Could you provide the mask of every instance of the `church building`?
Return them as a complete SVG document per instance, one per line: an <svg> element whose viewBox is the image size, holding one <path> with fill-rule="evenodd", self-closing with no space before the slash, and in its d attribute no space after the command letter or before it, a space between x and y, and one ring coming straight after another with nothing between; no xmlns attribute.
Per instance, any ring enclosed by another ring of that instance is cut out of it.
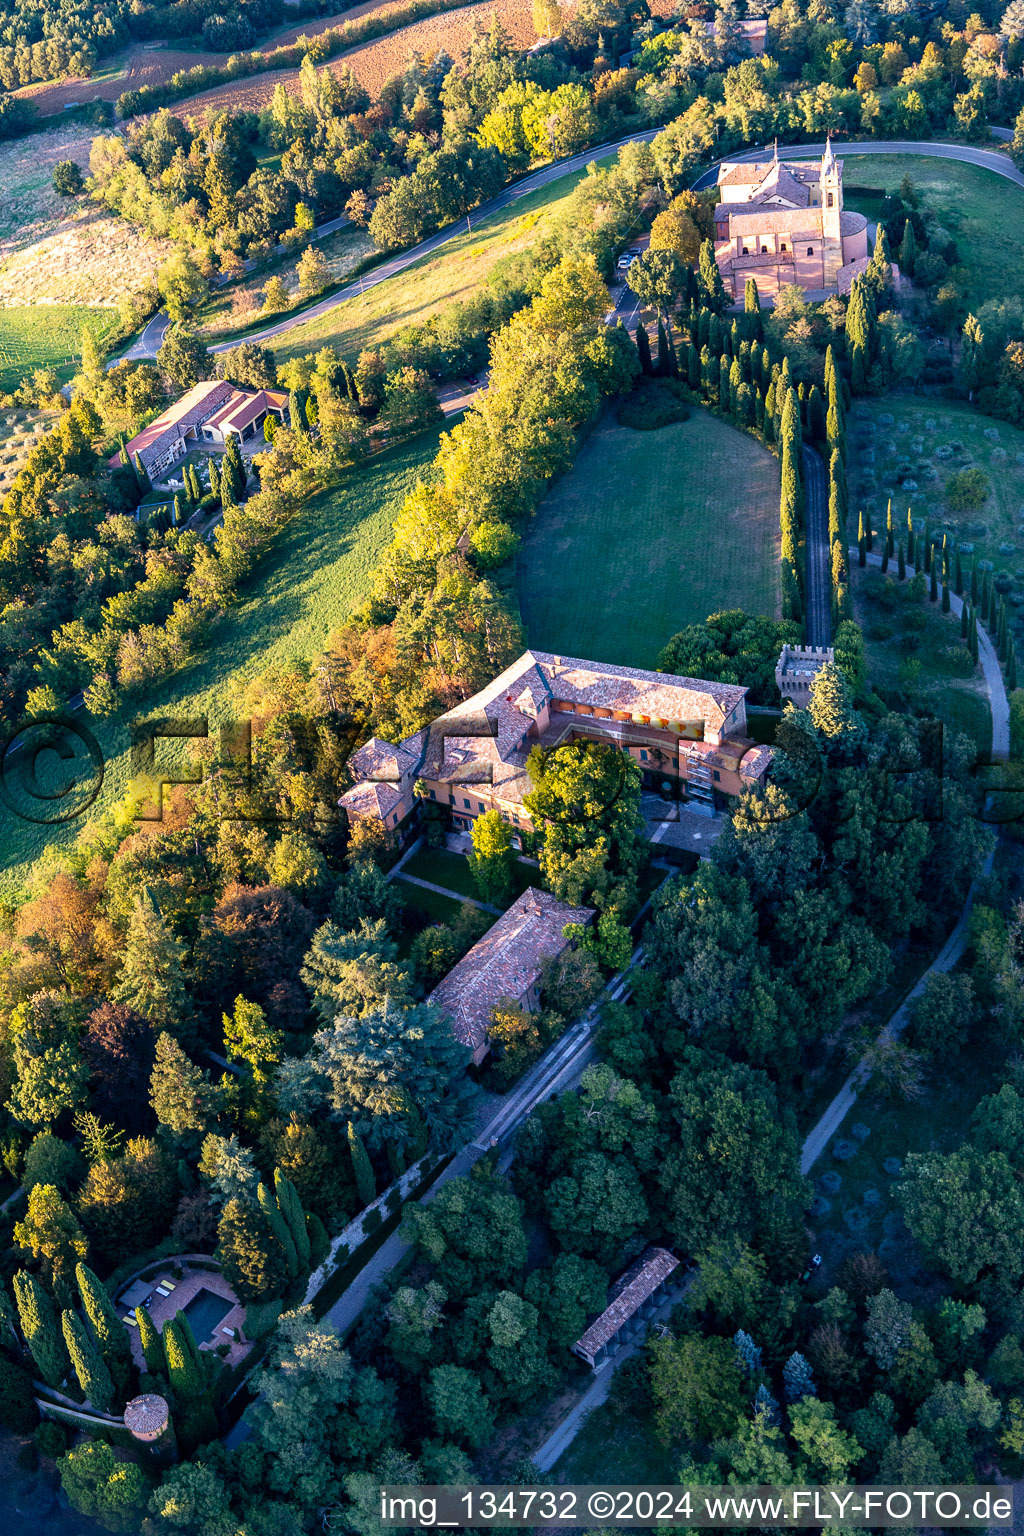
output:
<svg viewBox="0 0 1024 1536"><path fill-rule="evenodd" d="M842 162L834 156L830 139L820 160L780 162L776 145L772 160L765 162L722 162L717 182L722 200L714 209L716 258L726 290L741 302L747 277L755 278L761 296L775 295L783 286L795 284L809 292L848 291L854 277L866 269L869 256L866 218L860 213L843 210Z"/></svg>

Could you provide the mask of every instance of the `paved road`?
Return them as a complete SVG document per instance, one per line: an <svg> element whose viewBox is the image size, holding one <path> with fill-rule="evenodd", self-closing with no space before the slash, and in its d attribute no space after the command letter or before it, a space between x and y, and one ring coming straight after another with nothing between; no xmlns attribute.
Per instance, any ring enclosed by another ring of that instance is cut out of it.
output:
<svg viewBox="0 0 1024 1536"><path fill-rule="evenodd" d="M989 170L1024 188L1024 176L1003 153L960 144L931 141L837 141L832 144L838 158L859 155L914 155L955 160ZM779 147L779 160L813 158L824 153L826 145L822 142ZM772 153L769 146L757 146L748 150L736 152L726 158L737 161L754 160ZM694 190L714 185L717 177L717 162L694 183Z"/></svg>
<svg viewBox="0 0 1024 1536"><path fill-rule="evenodd" d="M224 342L210 349L214 353L223 352L245 340L261 343L289 331L398 274L468 230L475 223L533 191L600 158L607 157L626 144L652 140L661 129L657 127L596 147L547 167L520 180L468 215L341 289L299 315L289 317L248 336ZM853 141L834 145L838 157L855 154L914 154L959 160L989 169L1024 188L1024 177L1003 154L962 145L925 141ZM134 360L153 358L169 322L163 313L157 314L125 356ZM779 148L780 159L796 159L823 153L825 144L802 144ZM718 160L692 184L696 190L716 183ZM728 156L735 160L755 159L770 152L764 145ZM342 226L340 220L333 220L317 229L318 237Z"/></svg>
<svg viewBox="0 0 1024 1536"><path fill-rule="evenodd" d="M828 529L828 507L827 474L822 458L815 450L805 445L803 451L805 489L806 495L805 524L805 621L806 644L816 646L828 646L832 639L830 549Z"/></svg>
<svg viewBox="0 0 1024 1536"><path fill-rule="evenodd" d="M956 925L939 954L882 1030L880 1040L896 1039L906 1026L912 1004L920 995L930 974L950 971L961 957L966 943L969 918L979 882L975 881L971 886ZM1009 704L996 651L986 631L978 625L979 654L992 717L992 758L1004 762L1009 756ZM806 1138L802 1151L800 1169L802 1174L807 1174L848 1114L868 1076L863 1061L856 1067ZM959 618L964 601L951 592L950 598L952 613ZM990 853L979 878L984 879L991 870L994 855ZM881 567L881 554L872 553L866 558L871 565ZM851 562L857 558L857 546L851 546L849 553ZM908 575L914 575L914 567L907 566Z"/></svg>

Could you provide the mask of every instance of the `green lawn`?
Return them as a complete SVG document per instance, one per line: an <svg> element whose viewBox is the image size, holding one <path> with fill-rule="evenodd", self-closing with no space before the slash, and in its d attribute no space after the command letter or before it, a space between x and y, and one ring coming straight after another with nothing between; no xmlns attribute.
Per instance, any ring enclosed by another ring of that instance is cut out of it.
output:
<svg viewBox="0 0 1024 1536"><path fill-rule="evenodd" d="M478 901L482 900L465 856L445 849L435 850L423 848L403 865L404 872ZM535 866L524 864L516 860L513 866L513 900L531 886L540 884L540 872Z"/></svg>
<svg viewBox="0 0 1024 1536"><path fill-rule="evenodd" d="M80 357L82 329L87 326L100 338L113 327L117 313L113 309L70 305L32 305L0 308L0 391L11 392L16 388L24 375L37 368L52 366L60 370L62 378L70 377Z"/></svg>
<svg viewBox="0 0 1024 1536"><path fill-rule="evenodd" d="M105 780L94 811L104 811L123 796L129 784L129 720L162 714L190 717L207 713L212 732L220 720L238 715L244 689L254 678L274 667L317 657L329 635L367 595L368 580L390 538L393 520L401 501L436 455L439 433L430 431L350 472L338 487L305 505L281 536L247 592L213 632L201 658L110 720L88 722L106 758ZM52 830L11 818L0 821L0 887L18 887L29 864L49 841L71 841L78 824ZM160 763L183 761L186 744L164 743L158 748Z"/></svg>
<svg viewBox="0 0 1024 1536"><path fill-rule="evenodd" d="M926 205L957 241L962 264L967 268L970 295L975 302L1018 292L1019 250L1016 232L1024 221L1024 190L994 173L972 165L937 158L912 155L860 156L843 154L845 186L897 190L904 174L909 174ZM874 219L878 212L878 199L865 198L846 190L843 204Z"/></svg>
<svg viewBox="0 0 1024 1536"><path fill-rule="evenodd" d="M403 272L270 342L279 361L314 351L325 345L336 346L353 364L362 349L375 346L406 325L423 322L457 300L465 300L475 292L500 258L527 249L541 239L562 211L562 204L586 173L582 170L559 178L473 225L472 231L448 242L438 251L424 257Z"/></svg>
<svg viewBox="0 0 1024 1536"><path fill-rule="evenodd" d="M654 667L660 650L675 631L715 611L736 606L771 615L778 614L779 474L777 460L753 439L698 409L688 421L646 433L619 426L610 419L585 442L573 469L554 486L529 525L518 559L519 596L528 643L543 649L626 665Z"/></svg>

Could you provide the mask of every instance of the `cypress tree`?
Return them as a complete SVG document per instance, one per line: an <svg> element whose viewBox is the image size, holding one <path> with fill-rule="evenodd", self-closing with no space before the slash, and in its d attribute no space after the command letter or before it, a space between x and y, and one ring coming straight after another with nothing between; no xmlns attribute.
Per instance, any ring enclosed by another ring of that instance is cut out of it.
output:
<svg viewBox="0 0 1024 1536"><path fill-rule="evenodd" d="M949 613L951 608L948 582L943 581L942 588L941 611L945 614Z"/></svg>
<svg viewBox="0 0 1024 1536"><path fill-rule="evenodd" d="M1015 650L1012 639L1009 646L1009 655L1007 665L1007 690L1011 693L1017 689L1017 680Z"/></svg>
<svg viewBox="0 0 1024 1536"><path fill-rule="evenodd" d="M135 1310L135 1315L139 1328L140 1341L147 1370L151 1375L165 1375L167 1371L167 1363L161 1339L146 1308L139 1305Z"/></svg>
<svg viewBox="0 0 1024 1536"><path fill-rule="evenodd" d="M717 323L717 316L713 317L711 312L706 308L701 308L699 312L699 322L697 344L700 349L707 345L710 349L713 318Z"/></svg>
<svg viewBox="0 0 1024 1536"><path fill-rule="evenodd" d="M646 376L652 376L654 372L654 367L651 355L649 339L645 328L641 322L637 324L636 339L636 345L638 357L642 374Z"/></svg>
<svg viewBox="0 0 1024 1536"><path fill-rule="evenodd" d="M976 611L972 610L969 641L972 657L976 667L979 661L979 646L977 616Z"/></svg>
<svg viewBox="0 0 1024 1536"><path fill-rule="evenodd" d="M109 1370L120 1398L126 1398L132 1380L132 1356L127 1331L106 1289L91 1269L80 1262L76 1269L76 1279L82 1303L95 1341Z"/></svg>
<svg viewBox="0 0 1024 1536"><path fill-rule="evenodd" d="M997 630L997 647L1000 660L1005 663L1008 647L1008 632L1006 608L1005 602L1000 598L998 609Z"/></svg>
<svg viewBox="0 0 1024 1536"><path fill-rule="evenodd" d="M984 577L981 604L981 622L983 627L991 631L994 615L992 571L986 571Z"/></svg>
<svg viewBox="0 0 1024 1536"><path fill-rule="evenodd" d="M938 587L937 574L935 562L932 562L930 573L929 600L932 602L938 601Z"/></svg>
<svg viewBox="0 0 1024 1536"><path fill-rule="evenodd" d="M758 431L763 433L765 421L765 404L761 391L758 387L754 392L755 424Z"/></svg>
<svg viewBox="0 0 1024 1536"><path fill-rule="evenodd" d="M257 1190L258 1202L274 1234L284 1250L289 1279L295 1279L299 1273L300 1266L297 1249L275 1193L267 1185L260 1183Z"/></svg>
<svg viewBox="0 0 1024 1536"><path fill-rule="evenodd" d="M933 562L933 552L929 524L926 520L923 538L923 570L926 575L931 573Z"/></svg>
<svg viewBox="0 0 1024 1536"><path fill-rule="evenodd" d="M894 531L894 522L892 512L892 503L890 498L887 505L886 528L886 541L888 553L892 555L894 551L895 544Z"/></svg>
<svg viewBox="0 0 1024 1536"><path fill-rule="evenodd" d="M858 536L858 563L860 567L866 567L866 556L867 548L863 510L859 513Z"/></svg>
<svg viewBox="0 0 1024 1536"><path fill-rule="evenodd" d="M731 364L728 355L724 353L719 357L718 406L724 416L730 413L731 406L730 375Z"/></svg>
<svg viewBox="0 0 1024 1536"><path fill-rule="evenodd" d="M728 336L727 347L731 357L734 358L738 356L739 349L741 342L739 327L737 320L733 319L727 335Z"/></svg>
<svg viewBox="0 0 1024 1536"><path fill-rule="evenodd" d="M865 525L866 547L870 553L873 548L874 533L872 528L870 507L865 510Z"/></svg>
<svg viewBox="0 0 1024 1536"><path fill-rule="evenodd" d="M813 385L809 393L807 410L809 431L813 441L822 441L825 436L825 416L820 392L817 385Z"/></svg>
<svg viewBox="0 0 1024 1536"><path fill-rule="evenodd" d="M292 390L289 395L289 422L292 432L298 436L304 435L307 431L307 424L304 411L304 402L299 392Z"/></svg>
<svg viewBox="0 0 1024 1536"><path fill-rule="evenodd" d="M210 492L213 497L219 500L220 494L220 477L218 465L216 460L212 458L208 460L208 471L210 486Z"/></svg>
<svg viewBox="0 0 1024 1536"><path fill-rule="evenodd" d="M305 405L305 413L307 424L311 430L317 426L318 422L318 409L316 401L311 394L307 399Z"/></svg>
<svg viewBox="0 0 1024 1536"><path fill-rule="evenodd" d="M742 370L738 359L734 359L729 369L729 409L731 417L735 420L739 419L738 400L739 391L742 381Z"/></svg>
<svg viewBox="0 0 1024 1536"><path fill-rule="evenodd" d="M964 592L964 584L963 580L961 556L959 549L956 555L955 565L954 586L954 590L957 595L962 597Z"/></svg>
<svg viewBox="0 0 1024 1536"><path fill-rule="evenodd" d="M672 332L671 323L666 327L667 349L667 364L669 377L678 378L680 370Z"/></svg>
<svg viewBox="0 0 1024 1536"><path fill-rule="evenodd" d="M690 388L695 392L699 391L701 383L701 375L700 358L696 348L692 342L687 346L687 382Z"/></svg>
<svg viewBox="0 0 1024 1536"><path fill-rule="evenodd" d="M62 1314L62 1329L67 1350L81 1389L93 1408L103 1414L111 1411L114 1394L113 1382L103 1358L74 1311L67 1309Z"/></svg>
<svg viewBox="0 0 1024 1536"><path fill-rule="evenodd" d="M972 609L976 608L979 598L979 585L977 565L977 561L972 559L970 591L970 598Z"/></svg>
<svg viewBox="0 0 1024 1536"><path fill-rule="evenodd" d="M970 612L968 603L966 599L962 601L960 619L960 638L967 641L969 633L969 614Z"/></svg>
<svg viewBox="0 0 1024 1536"><path fill-rule="evenodd" d="M205 1384L202 1373L197 1367L177 1320L168 1319L163 1326L163 1344L167 1365L169 1382L180 1402L187 1405L203 1394Z"/></svg>
<svg viewBox="0 0 1024 1536"><path fill-rule="evenodd" d="M906 561L904 548L902 540L898 543L897 560L898 579L903 582L906 578Z"/></svg>
<svg viewBox="0 0 1024 1536"><path fill-rule="evenodd" d="M907 517L907 561L908 565L915 565L915 542L913 526L912 510L908 506Z"/></svg>
<svg viewBox="0 0 1024 1536"><path fill-rule="evenodd" d="M173 522L176 527L182 526L185 520L185 509L184 500L180 492L175 492L173 499Z"/></svg>
<svg viewBox="0 0 1024 1536"><path fill-rule="evenodd" d="M173 1320L178 1331L179 1336L183 1344L190 1354L194 1364L201 1376L204 1372L204 1366L202 1357L196 1340L190 1324L183 1310L178 1309Z"/></svg>
<svg viewBox="0 0 1024 1536"><path fill-rule="evenodd" d="M883 574L887 572L889 564L889 556L888 543L884 542L880 569Z"/></svg>
<svg viewBox="0 0 1024 1536"><path fill-rule="evenodd" d="M149 475L145 468L137 451L133 455L133 464L140 493L144 496L152 490L152 483Z"/></svg>
<svg viewBox="0 0 1024 1536"><path fill-rule="evenodd" d="M349 1121L347 1135L357 1192L364 1205L370 1205L376 1197L376 1182L371 1162L365 1147L353 1124Z"/></svg>
<svg viewBox="0 0 1024 1536"><path fill-rule="evenodd" d="M291 1181L284 1176L279 1168L274 1169L274 1179L278 1205L289 1230L297 1252L300 1266L305 1271L309 1268L311 1248L305 1213L294 1185Z"/></svg>
<svg viewBox="0 0 1024 1536"><path fill-rule="evenodd" d="M50 1387L58 1387L68 1373L69 1365L68 1355L52 1301L36 1278L22 1269L14 1274L12 1284L21 1330L40 1376Z"/></svg>
<svg viewBox="0 0 1024 1536"><path fill-rule="evenodd" d="M662 320L659 316L658 325L658 343L656 372L659 377L666 377L669 373L669 364L666 331Z"/></svg>

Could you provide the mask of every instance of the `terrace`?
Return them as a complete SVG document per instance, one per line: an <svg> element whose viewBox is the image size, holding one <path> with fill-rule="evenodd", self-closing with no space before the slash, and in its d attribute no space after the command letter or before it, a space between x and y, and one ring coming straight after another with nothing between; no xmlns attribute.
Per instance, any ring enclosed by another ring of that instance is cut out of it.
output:
<svg viewBox="0 0 1024 1536"><path fill-rule="evenodd" d="M179 1263L164 1268L150 1278L135 1278L117 1296L117 1306L131 1336L133 1357L141 1368L144 1363L138 1327L134 1314L136 1306L144 1306L158 1333L166 1322L184 1311L200 1349L227 1347L226 1363L233 1367L247 1354L252 1345L244 1336L245 1309L224 1277L215 1270Z"/></svg>

